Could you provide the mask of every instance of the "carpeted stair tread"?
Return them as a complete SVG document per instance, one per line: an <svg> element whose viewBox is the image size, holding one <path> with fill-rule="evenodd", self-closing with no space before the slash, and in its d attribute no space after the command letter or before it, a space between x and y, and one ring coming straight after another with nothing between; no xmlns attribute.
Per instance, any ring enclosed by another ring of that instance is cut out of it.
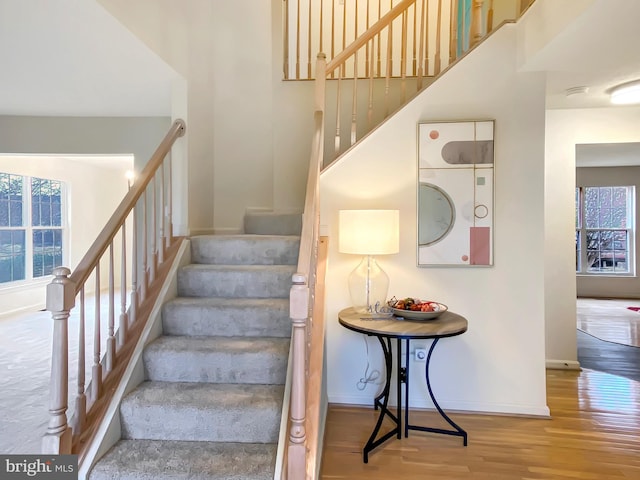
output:
<svg viewBox="0 0 640 480"><path fill-rule="evenodd" d="M222 442L268 443L277 441L284 386L278 385L220 384L204 383L167 382L144 382L123 399L120 410L123 438L170 440L184 440Z"/></svg>
<svg viewBox="0 0 640 480"><path fill-rule="evenodd" d="M289 316L289 302L287 298L272 299L252 298L247 298L240 300L236 298L179 297L163 305L163 330L165 335L175 335L248 336L289 337L291 332L291 322Z"/></svg>
<svg viewBox="0 0 640 480"><path fill-rule="evenodd" d="M217 265L191 264L178 269L178 295L189 297L222 297L245 298L288 298L291 282L291 277L296 270L297 265Z"/></svg>
<svg viewBox="0 0 640 480"><path fill-rule="evenodd" d="M296 265L300 242L300 235L207 235L205 236L196 236L191 238L192 262L199 264L214 264L239 265L243 264L260 265Z"/></svg>
<svg viewBox="0 0 640 480"><path fill-rule="evenodd" d="M289 350L289 338L283 338L180 336L161 336L145 348L144 355L145 374L148 379L154 381L268 384L283 384L286 377L287 361Z"/></svg>
<svg viewBox="0 0 640 480"><path fill-rule="evenodd" d="M155 480L159 479L180 480L272 480L277 446L271 443L264 444L246 443L218 443L187 441L143 440L120 440L106 455L91 472L90 480L111 480L115 478L123 480Z"/></svg>

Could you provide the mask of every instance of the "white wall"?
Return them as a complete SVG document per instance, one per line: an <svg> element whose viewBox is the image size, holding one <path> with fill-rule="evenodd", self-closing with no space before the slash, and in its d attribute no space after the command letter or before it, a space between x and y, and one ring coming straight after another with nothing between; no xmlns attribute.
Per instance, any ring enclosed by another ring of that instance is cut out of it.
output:
<svg viewBox="0 0 640 480"><path fill-rule="evenodd" d="M63 181L65 185L67 196L66 212L68 221L68 235L65 239L66 254L64 265L72 269L77 265L128 190L124 172L132 167L124 165L116 168L110 165L100 166L69 157L25 156L0 156L0 172L39 177ZM0 317L19 312L44 308L46 287L52 278L48 277L24 284L0 285Z"/></svg>
<svg viewBox="0 0 640 480"><path fill-rule="evenodd" d="M574 195L576 172L576 144L597 143L636 142L640 140L640 107L558 110L548 110L546 114L545 177L545 195L547 199L545 230L545 279L546 355L548 360L569 364L576 364L577 357L576 336L576 314L575 245L575 216Z"/></svg>
<svg viewBox="0 0 640 480"><path fill-rule="evenodd" d="M304 183L299 180L306 178L312 121L312 83L298 84L282 82L281 1L257 2L250 0L237 0L233 2L203 2L196 0L177 2L170 0L140 0L133 4L126 0L99 0L105 7L154 51L186 79L188 164L184 171L188 178L189 228L192 233L241 231L244 214L247 208L301 210L304 197Z"/></svg>
<svg viewBox="0 0 640 480"><path fill-rule="evenodd" d="M434 352L432 382L441 406L451 409L546 415L544 323L544 222L544 75L516 73L516 35L514 26L508 26L498 32L411 103L321 176L321 221L331 236L326 287L328 390L329 402L370 404L378 387L370 386L360 392L355 385L363 375L367 360L362 336L346 330L337 323L337 312L350 305L346 280L359 259L337 252L337 219L339 209L368 208L400 209L400 253L378 259L391 278L389 296L416 296L438 300L469 319L469 330L463 336L442 340ZM416 268L416 225L417 123L422 121L495 119L495 266L487 268ZM414 368L410 402L416 406L430 406L422 373ZM369 341L372 367L382 369L381 353L376 341ZM413 342L417 347L429 342Z"/></svg>

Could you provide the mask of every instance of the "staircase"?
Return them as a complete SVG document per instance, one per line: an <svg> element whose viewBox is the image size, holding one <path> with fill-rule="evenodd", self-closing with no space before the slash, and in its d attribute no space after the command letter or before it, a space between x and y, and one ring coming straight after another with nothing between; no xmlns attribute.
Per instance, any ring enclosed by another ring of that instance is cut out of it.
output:
<svg viewBox="0 0 640 480"><path fill-rule="evenodd" d="M288 307L291 275L295 272L300 241L300 215L257 214L245 217L245 235L199 236L191 238L192 263L178 272L178 297L163 306L163 335L146 346L143 357L146 380L122 400L120 410L122 439L96 464L90 475L90 480L125 479L273 479L291 331Z"/></svg>

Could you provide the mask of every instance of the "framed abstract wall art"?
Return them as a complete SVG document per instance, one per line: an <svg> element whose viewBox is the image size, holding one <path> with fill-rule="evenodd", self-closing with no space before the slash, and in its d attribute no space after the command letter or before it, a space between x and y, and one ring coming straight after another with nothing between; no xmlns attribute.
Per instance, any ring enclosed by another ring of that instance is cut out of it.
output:
<svg viewBox="0 0 640 480"><path fill-rule="evenodd" d="M418 245L417 266L493 266L494 167L494 121L483 121L418 123L418 149L417 218Z"/></svg>

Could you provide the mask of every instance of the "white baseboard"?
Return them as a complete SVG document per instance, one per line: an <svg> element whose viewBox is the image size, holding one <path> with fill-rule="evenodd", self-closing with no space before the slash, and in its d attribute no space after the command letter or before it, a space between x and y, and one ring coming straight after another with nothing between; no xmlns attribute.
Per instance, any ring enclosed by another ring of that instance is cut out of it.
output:
<svg viewBox="0 0 640 480"><path fill-rule="evenodd" d="M550 411L547 405L523 405L482 402L473 402L450 400L438 400L439 405L448 413L468 413L494 415L508 415L517 416L540 417L546 418L550 416ZM361 396L345 396L339 395L337 396L329 396L329 403L347 405L373 407L373 395ZM427 410L435 410L433 403L426 399L420 398L410 397L410 407L412 408ZM391 398L389 403L390 408L394 409L396 405L395 399Z"/></svg>
<svg viewBox="0 0 640 480"><path fill-rule="evenodd" d="M566 360L562 360L546 359L546 369L571 370L582 370L578 361Z"/></svg>
<svg viewBox="0 0 640 480"><path fill-rule="evenodd" d="M37 303L35 304L21 307L13 310L0 313L0 319L4 319L6 318L19 316L25 314L37 312L45 309L45 303Z"/></svg>
<svg viewBox="0 0 640 480"><path fill-rule="evenodd" d="M295 207L282 207L278 208L262 207L246 207L245 214L268 213L293 214L302 214L302 209Z"/></svg>

